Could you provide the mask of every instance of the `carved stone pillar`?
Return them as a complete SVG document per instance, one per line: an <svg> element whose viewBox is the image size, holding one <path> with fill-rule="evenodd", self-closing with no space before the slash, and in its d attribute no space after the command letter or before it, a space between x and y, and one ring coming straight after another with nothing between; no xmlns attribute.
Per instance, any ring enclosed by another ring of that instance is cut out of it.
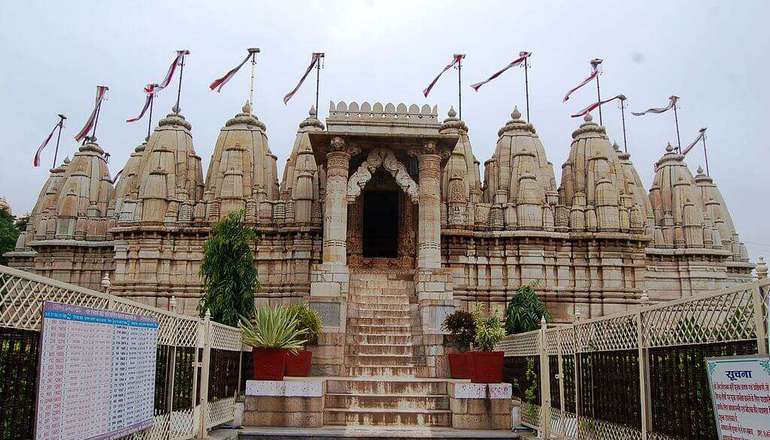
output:
<svg viewBox="0 0 770 440"><path fill-rule="evenodd" d="M425 153L419 156L419 197L418 262L418 269L435 269L440 267L440 217L441 213L440 206L440 188L441 156L437 154L435 144L429 142L425 147Z"/></svg>
<svg viewBox="0 0 770 440"><path fill-rule="evenodd" d="M350 154L342 149L344 145L344 140L340 138L333 138L332 143L334 150L327 154L327 180L326 185L323 242L323 264L346 265L347 209L347 185Z"/></svg>

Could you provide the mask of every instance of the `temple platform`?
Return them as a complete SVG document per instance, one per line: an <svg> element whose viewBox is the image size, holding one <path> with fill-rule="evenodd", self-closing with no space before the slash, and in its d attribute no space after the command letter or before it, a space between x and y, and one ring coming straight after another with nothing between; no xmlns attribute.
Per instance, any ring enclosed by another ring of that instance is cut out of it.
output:
<svg viewBox="0 0 770 440"><path fill-rule="evenodd" d="M329 426L318 428L253 427L242 428L239 432L239 440L273 439L271 440L295 439L299 438L325 440L346 438L367 439L394 438L404 439L421 438L444 439L509 439L520 438L519 434L510 431L494 430L464 430L441 427L344 427Z"/></svg>

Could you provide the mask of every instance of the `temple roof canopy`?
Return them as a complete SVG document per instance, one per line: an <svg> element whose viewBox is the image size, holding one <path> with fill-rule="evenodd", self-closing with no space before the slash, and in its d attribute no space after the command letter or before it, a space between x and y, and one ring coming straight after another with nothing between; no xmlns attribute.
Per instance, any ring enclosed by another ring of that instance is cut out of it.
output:
<svg viewBox="0 0 770 440"><path fill-rule="evenodd" d="M442 164L446 162L459 140L459 136L454 134L438 134L438 132L431 134L379 133L363 133L344 131L330 131L321 132L312 132L308 134L316 161L320 164L325 163L326 155L330 150L332 139L339 137L345 140L346 145L363 149L384 148L412 152L423 150L427 144L431 143L435 144L436 152L442 155Z"/></svg>

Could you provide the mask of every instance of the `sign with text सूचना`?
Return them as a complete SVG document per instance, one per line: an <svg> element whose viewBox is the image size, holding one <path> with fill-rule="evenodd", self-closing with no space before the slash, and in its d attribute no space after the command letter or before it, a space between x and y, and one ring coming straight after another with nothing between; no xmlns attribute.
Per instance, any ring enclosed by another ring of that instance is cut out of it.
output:
<svg viewBox="0 0 770 440"><path fill-rule="evenodd" d="M728 357L706 358L706 365L716 425L720 440L743 439L770 439L770 356L734 356Z"/></svg>
<svg viewBox="0 0 770 440"><path fill-rule="evenodd" d="M157 336L159 326L157 320L141 316L49 302L43 303L43 323L41 333L35 436L38 440L98 440L115 439L151 427L153 423Z"/></svg>

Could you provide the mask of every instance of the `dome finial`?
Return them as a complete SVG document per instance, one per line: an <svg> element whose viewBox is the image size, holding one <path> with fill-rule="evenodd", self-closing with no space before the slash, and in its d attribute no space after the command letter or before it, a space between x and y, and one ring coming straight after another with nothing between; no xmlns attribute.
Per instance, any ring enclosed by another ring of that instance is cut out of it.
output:
<svg viewBox="0 0 770 440"><path fill-rule="evenodd" d="M451 118L455 118L457 114L453 106L450 106L450 108L448 112L448 117Z"/></svg>
<svg viewBox="0 0 770 440"><path fill-rule="evenodd" d="M593 118L591 114L592 113L587 113L584 117L584 121L587 122L592 122Z"/></svg>
<svg viewBox="0 0 770 440"><path fill-rule="evenodd" d="M317 111L314 105L311 105L310 109L309 110L309 116L315 118L317 115Z"/></svg>
<svg viewBox="0 0 770 440"><path fill-rule="evenodd" d="M673 152L674 148L672 146L670 142L667 144L666 151L668 153L669 153Z"/></svg>
<svg viewBox="0 0 770 440"><path fill-rule="evenodd" d="M513 112L511 113L511 117L513 120L517 120L521 118L521 114L517 106L515 106Z"/></svg>
<svg viewBox="0 0 770 440"><path fill-rule="evenodd" d="M702 166L699 165L696 171L698 175L699 175L703 174L703 170Z"/></svg>
<svg viewBox="0 0 770 440"><path fill-rule="evenodd" d="M242 107L242 112L245 114L251 114L251 106L250 101L247 100Z"/></svg>

